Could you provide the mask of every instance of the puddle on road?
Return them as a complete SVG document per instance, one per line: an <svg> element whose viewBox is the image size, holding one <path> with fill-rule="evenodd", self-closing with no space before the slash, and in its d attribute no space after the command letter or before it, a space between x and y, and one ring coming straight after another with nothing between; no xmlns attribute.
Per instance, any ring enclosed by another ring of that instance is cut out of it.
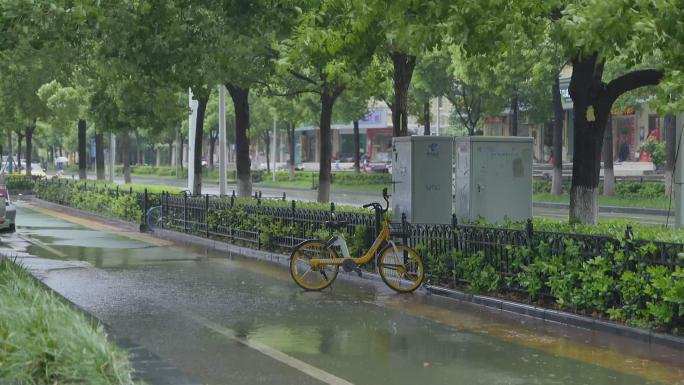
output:
<svg viewBox="0 0 684 385"><path fill-rule="evenodd" d="M82 300L85 307L93 309L108 323L145 344L156 347L158 354L189 362L208 361L243 348L196 323L191 331L183 314L199 314L241 336L274 349L357 384L626 384L684 384L684 357L672 357L673 352L636 343L630 347L645 350L629 355L620 337L605 337L603 346L592 345L592 333L571 329L588 337L586 341L566 339L540 329L500 320L501 316L469 306L446 309L423 303L419 296L397 296L369 285L337 281L331 290L320 293L304 293L292 283L287 270L269 263L247 259L228 259L215 252L194 252L199 249L154 246L114 234L92 230L20 208L18 223L21 232L36 238L72 259L87 261L98 267L110 268L95 278L82 271L63 272L62 287ZM210 356L203 357L204 345L197 348L199 356L186 357L178 353L200 343L218 345ZM58 258L47 249L34 244L29 251L40 256ZM87 294L82 289L84 283L90 285Z"/></svg>

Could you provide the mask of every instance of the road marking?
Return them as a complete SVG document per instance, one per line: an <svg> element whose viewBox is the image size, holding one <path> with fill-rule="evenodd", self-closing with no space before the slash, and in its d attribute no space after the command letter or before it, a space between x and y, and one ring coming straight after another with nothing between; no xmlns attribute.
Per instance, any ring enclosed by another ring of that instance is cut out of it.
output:
<svg viewBox="0 0 684 385"><path fill-rule="evenodd" d="M78 224L88 228L124 237L157 246L170 246L174 243L150 235L133 231L126 231L115 225L104 224L95 220L84 218L61 211L41 207L26 201L22 201L16 205L51 216L60 218L72 223Z"/></svg>
<svg viewBox="0 0 684 385"><path fill-rule="evenodd" d="M203 326L224 336L257 351L278 361L322 382L331 385L354 385L352 383L289 355L260 342L252 340L248 337L237 336L234 331L197 315L185 313L184 316L195 321Z"/></svg>
<svg viewBox="0 0 684 385"><path fill-rule="evenodd" d="M18 237L51 253L60 258L67 258L66 254L65 254L38 240L24 235L22 234L18 234Z"/></svg>

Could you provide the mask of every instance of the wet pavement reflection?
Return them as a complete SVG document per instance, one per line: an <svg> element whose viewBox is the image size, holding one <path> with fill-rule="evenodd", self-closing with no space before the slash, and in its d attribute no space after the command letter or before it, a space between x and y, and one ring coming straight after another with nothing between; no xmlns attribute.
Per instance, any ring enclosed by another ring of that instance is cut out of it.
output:
<svg viewBox="0 0 684 385"><path fill-rule="evenodd" d="M624 340L618 337L497 313L488 309L417 295L400 297L379 285L338 280L331 289L320 293L303 292L291 280L288 270L281 266L193 247L159 246L119 234L88 228L23 207L17 214L20 235L31 241L30 253L43 258L87 261L97 268L59 269L46 272L46 283L111 326L117 334L128 336L202 381L213 384L253 384L258 383L303 384L338 383L377 384L684 384L684 360L682 352Z"/></svg>

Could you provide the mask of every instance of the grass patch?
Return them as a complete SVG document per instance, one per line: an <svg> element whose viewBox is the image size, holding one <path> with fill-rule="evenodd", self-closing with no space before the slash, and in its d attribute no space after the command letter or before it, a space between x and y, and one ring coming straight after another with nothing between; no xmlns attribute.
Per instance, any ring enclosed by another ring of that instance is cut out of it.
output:
<svg viewBox="0 0 684 385"><path fill-rule="evenodd" d="M331 186L332 191L357 192L375 192L380 193L384 187L390 188L389 186L384 184L339 184L333 183ZM278 181L274 182L270 180L266 180L255 184L255 187L263 187L276 188L280 187L285 188L292 188L316 190L312 186L312 182L308 180ZM317 185L317 178L315 182Z"/></svg>
<svg viewBox="0 0 684 385"><path fill-rule="evenodd" d="M641 197L629 197L607 196L599 195L599 206L616 206L623 207L646 208L667 209L670 201L664 197L643 198ZM569 196L566 194L561 195L543 194L533 194L533 202L548 202L569 204ZM674 199L672 202L672 207L674 207Z"/></svg>
<svg viewBox="0 0 684 385"><path fill-rule="evenodd" d="M27 384L67 384L78 383L101 384L132 384L130 363L125 352L107 340L106 335L101 326L95 326L83 315L74 310L53 294L36 283L28 272L5 259L0 259L0 379L8 383Z"/></svg>

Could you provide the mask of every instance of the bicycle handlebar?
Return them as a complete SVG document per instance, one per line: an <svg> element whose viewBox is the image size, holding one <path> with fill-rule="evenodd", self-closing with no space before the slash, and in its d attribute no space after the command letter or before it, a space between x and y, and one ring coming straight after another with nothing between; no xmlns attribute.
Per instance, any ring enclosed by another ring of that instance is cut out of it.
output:
<svg viewBox="0 0 684 385"><path fill-rule="evenodd" d="M383 199L385 200L386 204L384 209L383 209L381 204L377 202L375 202L363 205L362 207L365 208L373 207L375 210L379 210L382 213L387 212L387 211L389 207L389 195L387 192L387 188L384 188L382 192Z"/></svg>

